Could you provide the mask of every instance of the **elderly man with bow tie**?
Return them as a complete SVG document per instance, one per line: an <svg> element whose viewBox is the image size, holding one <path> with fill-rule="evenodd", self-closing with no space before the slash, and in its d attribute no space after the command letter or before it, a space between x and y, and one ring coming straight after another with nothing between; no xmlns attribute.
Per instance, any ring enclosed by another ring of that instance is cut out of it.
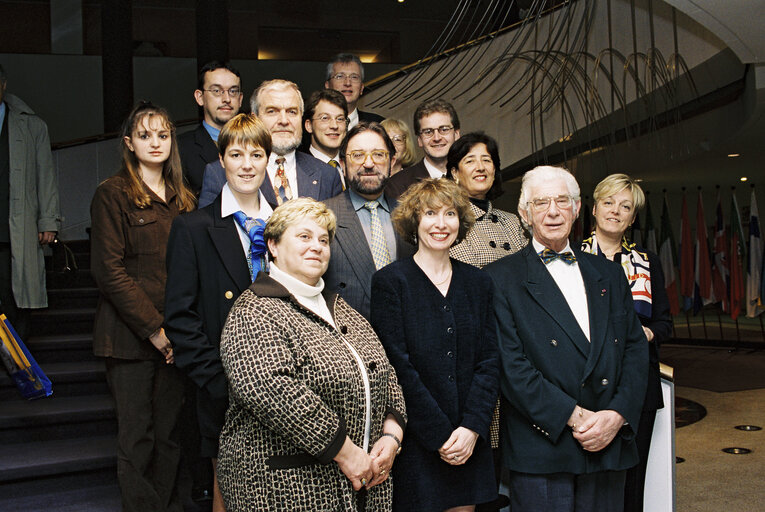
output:
<svg viewBox="0 0 765 512"><path fill-rule="evenodd" d="M495 310L498 326L501 363L502 421L501 442L503 465L509 469L512 509L556 512L623 511L623 494L626 470L639 462L634 439L645 391L648 366L647 342L634 310L628 284L620 266L571 247L567 239L580 208L580 192L575 177L561 167L540 166L526 173L523 179L518 212L534 238L527 248L484 267L496 282Z"/></svg>

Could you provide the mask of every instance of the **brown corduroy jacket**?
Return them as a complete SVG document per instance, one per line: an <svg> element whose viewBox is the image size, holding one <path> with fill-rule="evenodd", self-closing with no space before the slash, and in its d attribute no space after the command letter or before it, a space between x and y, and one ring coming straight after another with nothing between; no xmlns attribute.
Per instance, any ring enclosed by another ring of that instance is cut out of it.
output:
<svg viewBox="0 0 765 512"><path fill-rule="evenodd" d="M149 360L162 357L147 338L162 326L166 277L165 261L167 242L172 221L179 213L174 193L166 189L166 203L147 188L152 200L147 208L138 208L128 197L125 189L128 179L118 174L104 181L97 189L91 204L91 270L100 292L94 327L93 343L95 355L125 359Z"/></svg>

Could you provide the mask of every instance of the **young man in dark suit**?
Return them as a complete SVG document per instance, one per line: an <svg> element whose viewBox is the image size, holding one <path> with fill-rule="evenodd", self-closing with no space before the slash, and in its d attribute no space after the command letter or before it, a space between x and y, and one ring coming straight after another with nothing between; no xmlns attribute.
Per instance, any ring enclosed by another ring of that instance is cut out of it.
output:
<svg viewBox="0 0 765 512"><path fill-rule="evenodd" d="M495 281L495 314L497 319L501 365L502 415L501 445L504 465L510 470L511 509L550 512L620 511L623 507L626 470L639 461L634 440L645 393L648 367L647 341L633 307L630 290L621 267L599 256L584 253L569 244L568 237L581 205L579 187L574 177L563 168L543 166L535 168L524 175L519 202L519 214L534 236L528 247L484 267Z"/></svg>
<svg viewBox="0 0 765 512"><path fill-rule="evenodd" d="M266 176L261 189L267 201L275 204L279 204L294 197L311 197L320 201L334 196L342 192L342 182L336 169L308 154L296 151L301 144L304 103L297 85L289 81L276 79L263 82L253 93L250 100L251 112L257 115L265 124L272 136L273 148L268 163ZM225 182L225 174L219 162L215 162L208 165L205 171L199 203L200 208L210 204L221 190Z"/></svg>
<svg viewBox="0 0 765 512"><path fill-rule="evenodd" d="M414 131L417 136L418 144L423 150L425 154L423 160L397 173L391 178L386 187L386 193L396 199L411 185L427 177L440 178L446 174L447 155L451 146L460 136L460 122L455 109L451 104L441 99L425 101L417 107L414 114Z"/></svg>
<svg viewBox="0 0 765 512"><path fill-rule="evenodd" d="M203 111L203 120L195 130L181 134L178 138L179 149L184 175L197 197L201 189L204 170L207 164L218 160L218 150L216 144L219 132L226 122L239 113L242 101L241 79L239 71L227 63L213 61L204 65L200 71L198 79L198 87L194 92L194 98Z"/></svg>
<svg viewBox="0 0 765 512"><path fill-rule="evenodd" d="M375 271L394 260L409 256L414 253L414 247L402 241L393 229L390 214L396 203L382 193L390 173L395 147L380 123L362 123L351 129L340 147L346 178L347 188L345 192L324 202L337 216L337 230L330 247L332 256L327 271L323 277L327 289L337 291L340 296L368 320L370 315L371 279ZM385 249L382 254L373 255L371 248L376 236L381 236ZM380 230L374 229L374 222L379 223Z"/></svg>

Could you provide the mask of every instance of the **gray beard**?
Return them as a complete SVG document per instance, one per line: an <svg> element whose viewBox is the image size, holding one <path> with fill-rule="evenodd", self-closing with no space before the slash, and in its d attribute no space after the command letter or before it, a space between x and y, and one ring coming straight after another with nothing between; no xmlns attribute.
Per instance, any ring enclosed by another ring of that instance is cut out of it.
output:
<svg viewBox="0 0 765 512"><path fill-rule="evenodd" d="M293 141L289 143L285 143L281 145L274 142L272 146L272 151L278 155L285 155L295 150L299 147L301 143L301 139L297 138L299 139Z"/></svg>

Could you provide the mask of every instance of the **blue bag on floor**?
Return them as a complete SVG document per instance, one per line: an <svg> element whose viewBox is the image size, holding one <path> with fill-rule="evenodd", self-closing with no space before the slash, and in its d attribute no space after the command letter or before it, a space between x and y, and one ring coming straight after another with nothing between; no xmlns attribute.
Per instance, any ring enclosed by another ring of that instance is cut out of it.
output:
<svg viewBox="0 0 765 512"><path fill-rule="evenodd" d="M23 397L30 400L49 396L52 394L52 383L36 362L4 314L0 313L0 356L9 374Z"/></svg>

